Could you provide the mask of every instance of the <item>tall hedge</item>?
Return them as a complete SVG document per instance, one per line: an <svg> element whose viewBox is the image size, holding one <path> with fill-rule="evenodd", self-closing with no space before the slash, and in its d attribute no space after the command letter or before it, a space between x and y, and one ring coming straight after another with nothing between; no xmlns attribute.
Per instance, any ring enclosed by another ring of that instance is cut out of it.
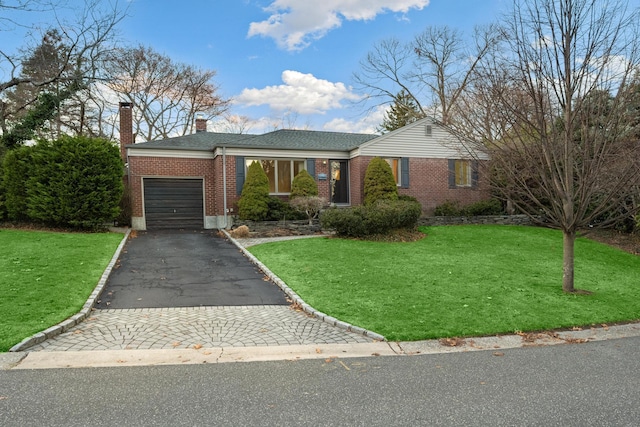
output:
<svg viewBox="0 0 640 427"><path fill-rule="evenodd" d="M291 189L290 198L293 199L297 197L309 197L318 196L318 189L317 184L313 177L305 170L303 169L295 176L293 180Z"/></svg>
<svg viewBox="0 0 640 427"><path fill-rule="evenodd" d="M238 215L240 219L260 221L265 219L269 211L269 185L268 178L260 163L254 161L249 166L238 204Z"/></svg>
<svg viewBox="0 0 640 427"><path fill-rule="evenodd" d="M65 136L53 142L39 142L32 150L32 165L27 183L27 212L30 219L56 225L91 229L99 227L106 223L114 220L119 214L119 204L123 191L123 166L118 148L110 141L103 139L96 139L79 136L73 137Z"/></svg>
<svg viewBox="0 0 640 427"><path fill-rule="evenodd" d="M383 158L375 157L370 162L365 173L364 184L363 188L364 194L363 205L371 205L379 200L397 200L398 196L397 185L390 166Z"/></svg>
<svg viewBox="0 0 640 427"><path fill-rule="evenodd" d="M4 210L8 219L14 221L21 221L28 220L27 209L28 205L27 188L26 184L30 174L30 168L33 164L32 159L33 147L23 146L7 152L3 160L2 167L3 177L2 190L4 194Z"/></svg>

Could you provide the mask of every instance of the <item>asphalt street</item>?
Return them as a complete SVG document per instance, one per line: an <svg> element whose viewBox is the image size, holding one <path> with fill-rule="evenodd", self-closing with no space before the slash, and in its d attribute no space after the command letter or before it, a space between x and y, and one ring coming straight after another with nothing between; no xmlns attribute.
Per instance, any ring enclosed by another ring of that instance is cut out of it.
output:
<svg viewBox="0 0 640 427"><path fill-rule="evenodd" d="M0 371L0 426L109 426L132 425L140 426L247 425L285 426L415 426L419 425L530 426L636 426L640 417L640 359L637 354L640 347L640 336L581 344L571 344L449 354L213 364L77 369L16 370Z"/></svg>

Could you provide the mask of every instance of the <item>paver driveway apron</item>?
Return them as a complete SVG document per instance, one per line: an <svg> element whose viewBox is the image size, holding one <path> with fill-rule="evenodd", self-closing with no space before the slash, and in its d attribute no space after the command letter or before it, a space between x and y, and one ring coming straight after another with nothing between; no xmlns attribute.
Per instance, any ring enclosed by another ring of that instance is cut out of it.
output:
<svg viewBox="0 0 640 427"><path fill-rule="evenodd" d="M33 347L28 351L52 351L238 347L286 345L367 343L371 338L335 327L291 308L283 292L273 283L231 243L211 231L171 231L139 232L127 242L117 266L111 274L96 310L88 319L66 332Z"/></svg>

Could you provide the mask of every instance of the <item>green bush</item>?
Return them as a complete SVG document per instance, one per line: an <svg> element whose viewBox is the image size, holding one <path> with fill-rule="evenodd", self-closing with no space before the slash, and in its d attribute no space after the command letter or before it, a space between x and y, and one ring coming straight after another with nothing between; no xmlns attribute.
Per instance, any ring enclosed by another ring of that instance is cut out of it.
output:
<svg viewBox="0 0 640 427"><path fill-rule="evenodd" d="M26 184L30 174L29 170L32 163L32 157L33 147L24 146L7 152L3 161L3 179L4 201L4 208L8 219L14 221L23 221L28 219L27 210L27 188Z"/></svg>
<svg viewBox="0 0 640 427"><path fill-rule="evenodd" d="M131 192L130 185L128 184L124 186L124 190L119 204L119 214L116 221L119 226L131 226L132 209Z"/></svg>
<svg viewBox="0 0 640 427"><path fill-rule="evenodd" d="M461 216L461 210L457 201L454 202L450 201L446 201L440 205L436 206L434 213L435 216Z"/></svg>
<svg viewBox="0 0 640 427"><path fill-rule="evenodd" d="M84 137L71 137L65 136L53 142L40 142L34 147L32 153L32 164L27 182L27 211L29 219L42 222L50 225L94 229L101 227L107 222L113 221L119 215L119 205L123 191L123 166L119 150L112 142L104 139L95 139Z"/></svg>
<svg viewBox="0 0 640 427"><path fill-rule="evenodd" d="M379 200L398 200L398 195L397 186L391 168L387 162L379 157L375 157L370 162L365 173L363 189L364 195L363 205L370 205Z"/></svg>
<svg viewBox="0 0 640 427"><path fill-rule="evenodd" d="M292 186L290 195L290 199L293 199L297 197L307 197L318 196L318 189L317 184L313 177L305 170L303 169L295 176L292 182Z"/></svg>
<svg viewBox="0 0 640 427"><path fill-rule="evenodd" d="M501 201L493 198L488 200L482 200L466 206L462 210L462 214L465 216L475 216L496 215L500 215L504 213Z"/></svg>
<svg viewBox="0 0 640 427"><path fill-rule="evenodd" d="M501 201L495 199L491 199L487 200L483 200L461 207L459 206L459 202L455 201L447 201L436 207L434 211L434 216L476 216L499 215L503 214L504 212Z"/></svg>
<svg viewBox="0 0 640 427"><path fill-rule="evenodd" d="M349 237L364 237L379 234L385 234L393 230L405 228L414 228L422 212L421 204L411 201L389 200L380 200L370 205L347 208L333 208L323 212L320 218L321 224L323 228L335 230L338 235Z"/></svg>
<svg viewBox="0 0 640 427"><path fill-rule="evenodd" d="M268 211L266 216L263 220L268 221L295 220L301 220L307 217L302 213L293 208L290 204L280 198L276 196L269 196L268 205Z"/></svg>
<svg viewBox="0 0 640 427"><path fill-rule="evenodd" d="M238 215L241 220L251 220L260 221L266 219L269 211L269 184L267 176L259 162L254 161L249 166L239 202L238 203Z"/></svg>

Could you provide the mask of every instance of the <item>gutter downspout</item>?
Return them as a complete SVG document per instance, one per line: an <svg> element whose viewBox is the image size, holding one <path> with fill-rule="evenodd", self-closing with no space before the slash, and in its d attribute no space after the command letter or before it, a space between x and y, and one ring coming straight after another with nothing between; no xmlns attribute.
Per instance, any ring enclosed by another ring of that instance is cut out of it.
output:
<svg viewBox="0 0 640 427"><path fill-rule="evenodd" d="M223 197L224 219L224 229L228 228L228 220L227 211L228 213L227 204L227 190L226 167L226 147L222 146L223 169Z"/></svg>

